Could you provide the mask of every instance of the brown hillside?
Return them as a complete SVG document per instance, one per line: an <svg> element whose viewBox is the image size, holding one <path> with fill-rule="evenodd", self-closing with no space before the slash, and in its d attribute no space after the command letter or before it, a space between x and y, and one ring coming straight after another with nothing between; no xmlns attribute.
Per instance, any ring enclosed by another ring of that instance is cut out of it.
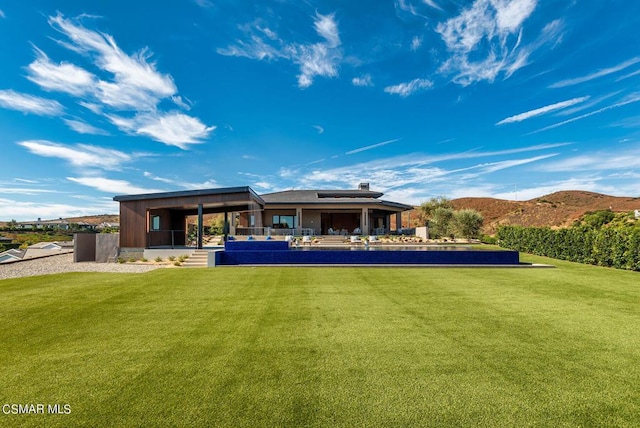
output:
<svg viewBox="0 0 640 428"><path fill-rule="evenodd" d="M627 212L636 209L640 209L640 198L618 197L583 191L561 191L527 201L511 201L488 198L463 198L452 201L456 209L467 208L475 209L482 213L485 218L484 232L492 235L500 225L507 225L565 227L569 226L587 212L609 209L615 212Z"/></svg>
<svg viewBox="0 0 640 428"><path fill-rule="evenodd" d="M626 212L640 209L640 198L619 197L584 191L561 191L526 201L515 201L490 198L460 198L451 201L456 209L474 209L482 213L484 217L483 233L494 234L500 225L514 225L544 227L565 227L569 226L587 212L601 210L610 209L615 212ZM411 224L415 227L418 217L418 211L414 210L410 212ZM408 225L408 220L402 222Z"/></svg>

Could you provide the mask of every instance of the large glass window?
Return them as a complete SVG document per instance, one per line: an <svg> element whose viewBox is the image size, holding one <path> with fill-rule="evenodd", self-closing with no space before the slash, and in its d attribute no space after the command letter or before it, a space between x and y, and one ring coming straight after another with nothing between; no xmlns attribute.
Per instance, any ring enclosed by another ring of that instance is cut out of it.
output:
<svg viewBox="0 0 640 428"><path fill-rule="evenodd" d="M274 228L280 228L291 229L296 227L297 216L293 215L273 215L272 219L272 223Z"/></svg>

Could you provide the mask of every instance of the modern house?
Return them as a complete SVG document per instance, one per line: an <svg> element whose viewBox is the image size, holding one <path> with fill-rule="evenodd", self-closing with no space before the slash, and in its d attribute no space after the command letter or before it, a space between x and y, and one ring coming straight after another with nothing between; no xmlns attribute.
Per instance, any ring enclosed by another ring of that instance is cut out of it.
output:
<svg viewBox="0 0 640 428"><path fill-rule="evenodd" d="M401 226L401 213L414 208L410 205L380 199L384 193L370 191L368 183L363 183L355 190L292 190L261 195L256 194L250 187L239 187L132 195L115 196L114 200L120 203L120 249L142 249L192 245L202 248L203 214L223 213L225 218L225 235L308 235L359 234L366 235L387 233L392 229L400 230ZM198 216L196 242L189 242L187 220L188 216Z"/></svg>
<svg viewBox="0 0 640 428"><path fill-rule="evenodd" d="M401 218L400 213L412 209L409 205L382 200L383 193L369 190L369 183L360 183L358 190L292 190L261 195L265 205L262 215L262 222L265 227L271 228L271 234L283 228L286 234L312 235L332 235L336 234L349 235L382 235L389 232L392 228L392 216L395 223L395 230L401 229ZM241 226L251 226L249 218L249 223L245 222L246 215L244 220L241 216Z"/></svg>

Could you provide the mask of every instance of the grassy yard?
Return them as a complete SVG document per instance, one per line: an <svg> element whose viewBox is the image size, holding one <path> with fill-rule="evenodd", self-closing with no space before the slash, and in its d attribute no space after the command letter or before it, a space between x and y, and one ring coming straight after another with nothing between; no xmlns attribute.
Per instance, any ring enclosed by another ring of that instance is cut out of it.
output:
<svg viewBox="0 0 640 428"><path fill-rule="evenodd" d="M0 281L0 404L69 404L69 415L40 414L0 415L0 426L227 426L231 427L322 426L640 426L640 274L555 261L556 269L231 268L203 269L162 269L145 274L69 274ZM528 256L527 261L550 261Z"/></svg>

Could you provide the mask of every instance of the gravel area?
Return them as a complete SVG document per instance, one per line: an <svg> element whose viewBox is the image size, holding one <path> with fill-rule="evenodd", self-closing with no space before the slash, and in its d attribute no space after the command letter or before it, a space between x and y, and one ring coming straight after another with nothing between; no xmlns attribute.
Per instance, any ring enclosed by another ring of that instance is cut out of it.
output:
<svg viewBox="0 0 640 428"><path fill-rule="evenodd" d="M133 264L102 263L88 262L73 263L73 254L63 254L54 256L6 264L0 264L0 280L5 279L48 274L71 272L110 272L133 273L144 273L164 266L151 265Z"/></svg>

